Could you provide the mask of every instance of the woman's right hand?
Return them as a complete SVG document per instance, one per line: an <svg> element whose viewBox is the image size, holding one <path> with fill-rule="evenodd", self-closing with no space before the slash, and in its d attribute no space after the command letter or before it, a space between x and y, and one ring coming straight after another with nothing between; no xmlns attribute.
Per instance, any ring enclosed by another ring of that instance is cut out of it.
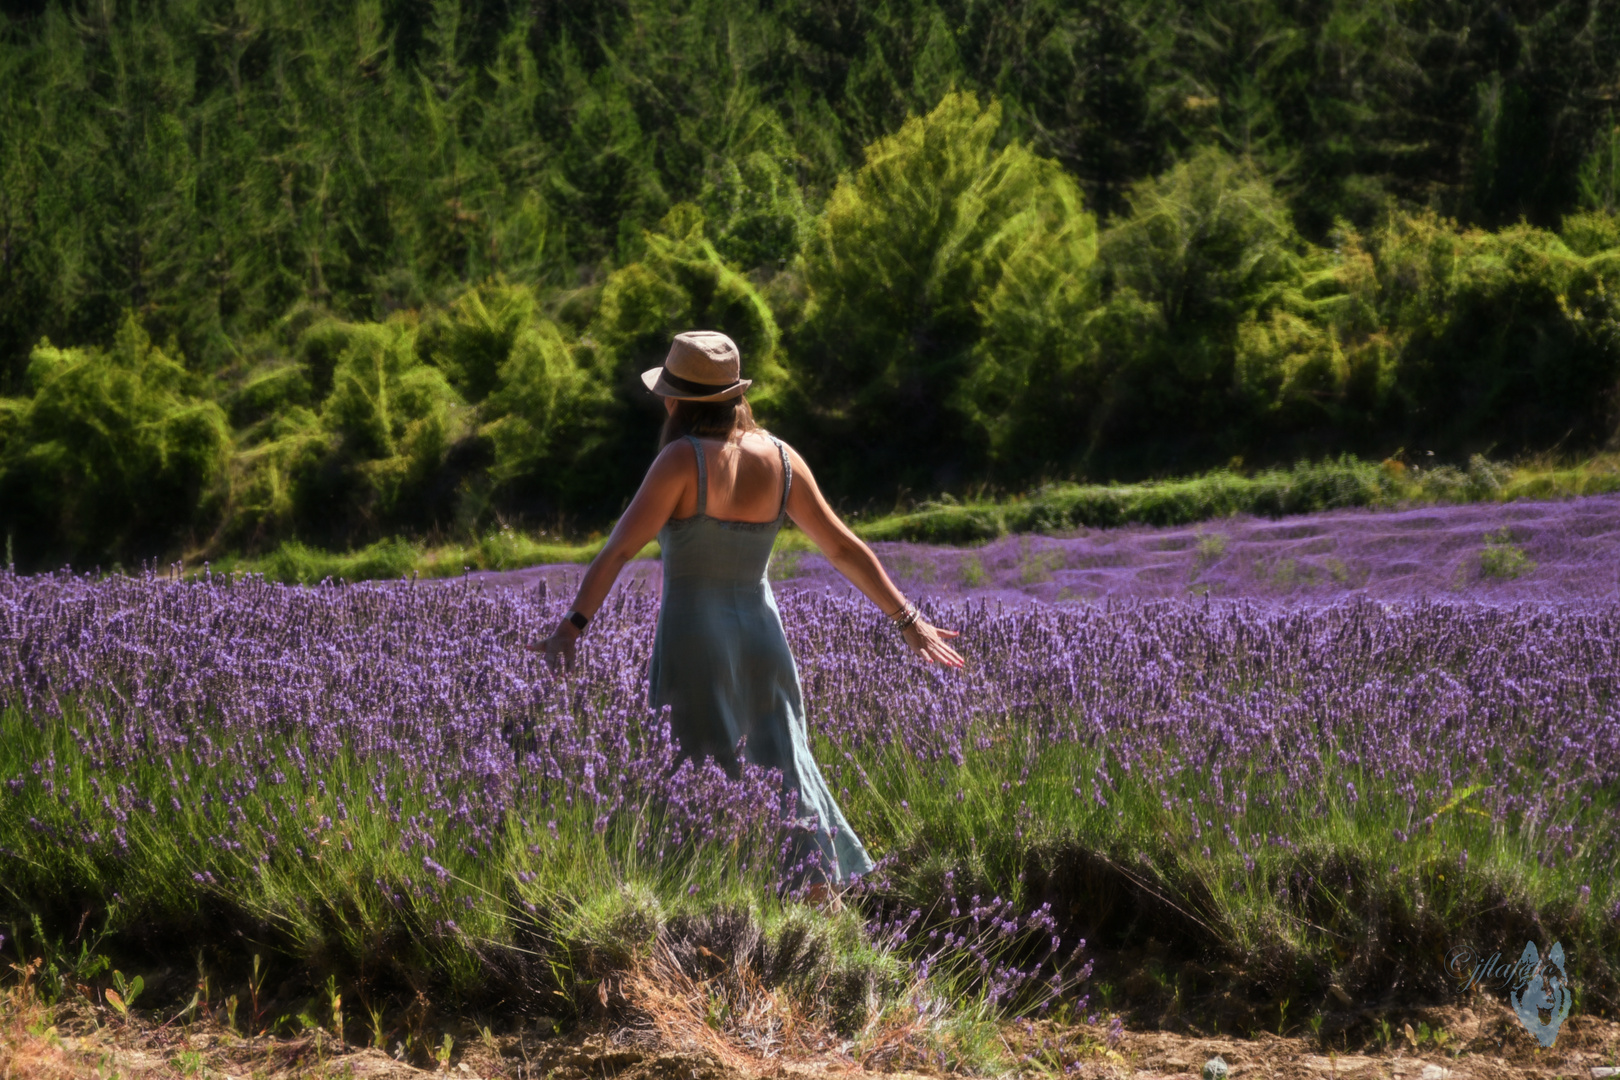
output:
<svg viewBox="0 0 1620 1080"><path fill-rule="evenodd" d="M959 632L935 627L919 617L902 631L905 641L927 662L958 668L964 667L965 662L962 656L945 641L959 636Z"/></svg>
<svg viewBox="0 0 1620 1080"><path fill-rule="evenodd" d="M550 637L536 645L532 644L526 647L531 651L542 653L549 669L553 672L557 671L560 665L565 672L572 672L575 660L575 642L581 633L565 618L559 624Z"/></svg>

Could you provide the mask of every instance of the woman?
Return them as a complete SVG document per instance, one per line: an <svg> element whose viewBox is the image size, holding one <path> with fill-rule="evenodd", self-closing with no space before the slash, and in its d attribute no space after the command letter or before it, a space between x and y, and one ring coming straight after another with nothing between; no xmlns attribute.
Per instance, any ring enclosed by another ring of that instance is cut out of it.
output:
<svg viewBox="0 0 1620 1080"><path fill-rule="evenodd" d="M738 748L748 762L781 770L786 788L797 792L799 820L809 827L792 864L817 851L820 865L794 876L811 883L813 896L870 869L870 859L841 812L810 752L799 679L765 572L783 517L791 518L850 581L887 613L909 645L928 662L962 667L962 657L945 641L957 634L930 626L896 588L871 550L840 521L822 496L808 467L795 451L756 426L743 394L752 382L740 378L738 349L724 333L697 331L678 334L662 367L644 373L643 382L664 400L667 414L662 447L635 497L584 576L571 609L543 645L548 662L572 664L575 644L624 566L656 535L662 547L663 593L649 673L649 704L670 707L672 730L684 756L714 758L736 776Z"/></svg>

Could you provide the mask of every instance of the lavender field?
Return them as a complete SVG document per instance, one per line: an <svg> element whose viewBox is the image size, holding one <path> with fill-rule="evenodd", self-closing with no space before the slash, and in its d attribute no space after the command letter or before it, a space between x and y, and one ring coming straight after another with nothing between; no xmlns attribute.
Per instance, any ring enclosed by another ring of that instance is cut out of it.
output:
<svg viewBox="0 0 1620 1080"><path fill-rule="evenodd" d="M816 555L779 554L777 593L803 679L819 759L880 868L839 915L810 911L781 889L780 854L792 838L772 775L674 765L667 727L643 703L658 584L646 565L608 601L568 678L551 675L525 647L561 614L574 568L457 581L287 587L256 580L0 576L0 931L4 949L40 950L103 921L132 966L204 949L218 970L242 972L259 952L294 996L329 979L368 1007L382 1036L414 996L495 1012L579 1016L646 941L680 938L745 949L764 981L815 986L827 1023L858 1034L887 1011L919 1008L918 986L976 1001L979 1013L1116 1009L1171 1022L1280 1025L1289 1016L1352 1032L1381 1006L1446 1000L1458 987L1444 967L1452 946L1518 948L1527 935L1563 940L1584 1011L1620 1007L1620 601L1615 596L1620 499L1219 522L1200 528L1013 539L967 552L890 545L882 552L941 624L961 629L965 672L915 664L869 604L832 587Z"/></svg>
<svg viewBox="0 0 1620 1080"><path fill-rule="evenodd" d="M1620 600L1620 495L1599 495L1576 499L1422 506L1398 510L1335 510L1278 519L1243 515L1178 528L1131 527L1083 530L1070 535L1013 535L972 549L894 542L873 544L893 576L914 594L952 600L972 598L1016 605L1035 600L1052 603L1215 597L1268 603L1317 604L1361 595L1381 600L1464 598L1493 603L1540 602L1587 604ZM810 588L850 595L850 587L819 554L784 544L772 568L778 592ZM495 585L571 587L580 570L572 566L550 566L505 573L473 573L470 580ZM657 564L636 563L631 573L656 589Z"/></svg>

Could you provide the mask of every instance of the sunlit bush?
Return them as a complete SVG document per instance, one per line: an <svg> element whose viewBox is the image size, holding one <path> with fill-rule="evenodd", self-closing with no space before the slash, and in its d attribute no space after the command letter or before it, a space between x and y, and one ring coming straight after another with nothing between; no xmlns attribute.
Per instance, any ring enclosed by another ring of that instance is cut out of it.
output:
<svg viewBox="0 0 1620 1080"><path fill-rule="evenodd" d="M732 153L718 156L708 172L700 200L716 250L732 266L745 270L781 267L798 253L812 218L791 168L796 152L778 117L769 109L757 108L747 111L741 121L742 130L732 133Z"/></svg>
<svg viewBox="0 0 1620 1080"><path fill-rule="evenodd" d="M839 183L805 250L803 267L810 301L794 342L793 361L804 430L815 437L843 487L870 490L878 483L946 484L981 469L1012 434L1002 420L1026 397L1032 371L1067 365L1072 351L1067 329L1086 294L1085 274L1095 252L1095 224L1082 208L1078 187L1059 167L1016 142L1000 145L1000 105L981 106L971 94L949 94L931 114L907 121L898 132L867 147L865 165Z"/></svg>
<svg viewBox="0 0 1620 1080"><path fill-rule="evenodd" d="M1555 234L1523 225L1494 232L1463 230L1431 214L1397 215L1375 239L1379 316L1400 353L1396 392L1402 400L1404 426L1438 449L1513 452L1545 447L1560 441L1590 445L1613 433L1612 396L1620 384L1620 301L1613 288L1620 257L1600 254L1587 259L1571 251Z"/></svg>
<svg viewBox="0 0 1620 1080"><path fill-rule="evenodd" d="M496 496L510 505L537 506L554 514L564 505L582 500L582 488L597 477L591 466L612 433L606 430L612 411L612 384L595 350L566 340L558 325L548 320L532 320L516 334L497 371L497 387L484 404L482 434L493 442L494 458L491 474Z"/></svg>
<svg viewBox="0 0 1620 1080"><path fill-rule="evenodd" d="M1571 250L1583 256L1591 256L1620 249L1620 218L1613 213L1594 211L1569 215L1563 220L1559 236Z"/></svg>
<svg viewBox="0 0 1620 1080"><path fill-rule="evenodd" d="M646 234L643 257L609 276L589 335L603 350L622 394L637 398L646 396L638 373L663 361L674 334L691 328L723 331L736 341L742 358L742 375L755 381L749 392L750 401L768 414L782 378L777 353L779 330L770 308L748 278L726 264L706 234L705 217L694 204L681 204L672 209L656 230Z"/></svg>
<svg viewBox="0 0 1620 1080"><path fill-rule="evenodd" d="M247 420L256 406L266 413L241 430L233 463L232 499L224 530L233 542L256 548L295 536L327 543L371 538L401 521L417 526L454 514L454 488L446 494L441 483L449 450L471 425L467 409L442 372L419 356L417 319L404 314L382 323L352 323L320 317L302 330L293 349L296 359L250 377L236 396L237 411Z"/></svg>
<svg viewBox="0 0 1620 1080"><path fill-rule="evenodd" d="M38 563L51 559L132 559L198 541L222 495L232 435L222 408L201 396L198 381L153 343L132 316L125 321L110 349L58 349L43 341L33 352L28 370L29 397L7 401L0 413L0 531L6 532L21 563Z"/></svg>
<svg viewBox="0 0 1620 1080"><path fill-rule="evenodd" d="M1131 190L1131 214L1102 236L1098 270L1105 300L1093 323L1094 393L1089 416L1092 447L1106 458L1129 454L1165 461L1210 459L1235 450L1254 434L1252 414L1265 408L1294 379L1337 378L1332 352L1302 290L1312 269L1309 246L1295 233L1286 205L1252 164L1210 148Z"/></svg>

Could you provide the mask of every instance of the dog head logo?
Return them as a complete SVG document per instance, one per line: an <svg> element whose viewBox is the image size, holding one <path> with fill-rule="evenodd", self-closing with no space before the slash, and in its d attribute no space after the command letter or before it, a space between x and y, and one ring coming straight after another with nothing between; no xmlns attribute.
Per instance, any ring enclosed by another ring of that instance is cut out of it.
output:
<svg viewBox="0 0 1620 1080"><path fill-rule="evenodd" d="M1569 1014L1572 1002L1561 943L1554 943L1544 959L1539 955L1535 942L1528 942L1519 962L1523 992L1516 988L1509 995L1512 1007L1524 1026L1544 1048L1552 1045L1562 1023ZM1541 1012L1549 1013L1547 1022L1541 1019Z"/></svg>

